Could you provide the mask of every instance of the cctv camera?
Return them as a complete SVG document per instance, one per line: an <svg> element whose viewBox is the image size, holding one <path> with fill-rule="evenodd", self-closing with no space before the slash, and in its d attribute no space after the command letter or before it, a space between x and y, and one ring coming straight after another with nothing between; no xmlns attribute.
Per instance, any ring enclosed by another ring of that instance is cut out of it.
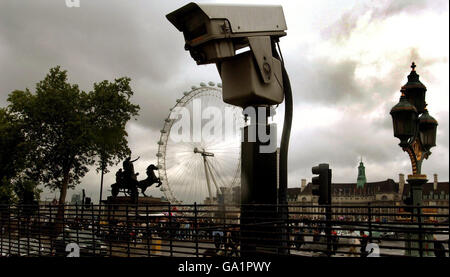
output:
<svg viewBox="0 0 450 277"><path fill-rule="evenodd" d="M236 51L249 45L248 38L256 36L268 36L272 38L278 38L286 35L285 31L287 28L282 8L281 6L258 5L223 5L190 3L167 15L167 19L180 31L183 32L186 43L185 49L189 51L193 59L199 64L217 63L226 58L234 56Z"/></svg>

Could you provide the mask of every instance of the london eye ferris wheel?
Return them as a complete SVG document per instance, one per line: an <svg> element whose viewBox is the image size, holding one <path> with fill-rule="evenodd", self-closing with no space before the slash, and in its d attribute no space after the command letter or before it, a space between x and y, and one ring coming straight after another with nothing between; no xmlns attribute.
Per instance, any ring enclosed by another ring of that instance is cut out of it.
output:
<svg viewBox="0 0 450 277"><path fill-rule="evenodd" d="M205 203L205 199L211 201L219 194L227 190L240 186L240 151L241 137L240 128L244 126L244 121L241 108L223 103L221 85L210 82L206 84L201 82L199 87L193 85L190 90L184 92L181 98L177 99L175 105L171 108L168 116L165 120L158 143L158 171L162 184L160 189L170 203L179 204ZM180 115L179 110L185 111L181 115L191 115L200 112L202 116L199 122L195 123L196 118L189 118L186 130L180 130L190 135L182 141L173 138L179 134L180 120L187 120ZM195 138L195 124L201 127L202 135L207 124L216 124L212 129L218 128L222 132L217 132L212 136L199 135ZM210 120L203 118L204 113L212 108L221 113L220 119ZM234 132L225 134L227 129L224 125L230 126L231 122Z"/></svg>

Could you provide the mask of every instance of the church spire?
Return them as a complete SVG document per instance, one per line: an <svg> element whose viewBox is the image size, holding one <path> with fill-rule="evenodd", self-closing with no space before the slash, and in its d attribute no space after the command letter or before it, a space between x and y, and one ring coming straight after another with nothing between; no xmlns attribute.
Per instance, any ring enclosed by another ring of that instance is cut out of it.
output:
<svg viewBox="0 0 450 277"><path fill-rule="evenodd" d="M365 167L362 160L362 156L360 162L358 169L357 186L357 188L364 188L364 186L366 183L367 182L365 174Z"/></svg>

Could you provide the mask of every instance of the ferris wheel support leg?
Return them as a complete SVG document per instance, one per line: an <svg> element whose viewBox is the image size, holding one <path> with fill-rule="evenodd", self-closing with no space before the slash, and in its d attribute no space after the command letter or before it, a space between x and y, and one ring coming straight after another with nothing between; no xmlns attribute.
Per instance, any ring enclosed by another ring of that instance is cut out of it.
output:
<svg viewBox="0 0 450 277"><path fill-rule="evenodd" d="M221 193L221 191L216 180L214 176L214 172L212 170L212 166L210 162L207 162L209 161L205 159L206 164L210 174L212 180L214 185L215 185L216 191L216 195L222 194Z"/></svg>
<svg viewBox="0 0 450 277"><path fill-rule="evenodd" d="M209 175L209 171L208 171L206 158L207 157L203 156L204 166L205 173L205 177L207 182L207 184L209 199L211 201L213 200L213 196L212 194L210 182Z"/></svg>
<svg viewBox="0 0 450 277"><path fill-rule="evenodd" d="M244 128L244 139L241 146L241 233L241 256L254 256L256 252L261 253L276 253L278 248L276 244L276 235L275 222L277 219L277 188L278 172L277 151L270 153L261 153L260 148L263 144L257 137L256 142L249 142L249 126ZM268 134L270 126L267 122L267 118L258 119L254 117L252 124L256 124L261 128L265 128ZM276 140L276 133L271 135L271 139Z"/></svg>

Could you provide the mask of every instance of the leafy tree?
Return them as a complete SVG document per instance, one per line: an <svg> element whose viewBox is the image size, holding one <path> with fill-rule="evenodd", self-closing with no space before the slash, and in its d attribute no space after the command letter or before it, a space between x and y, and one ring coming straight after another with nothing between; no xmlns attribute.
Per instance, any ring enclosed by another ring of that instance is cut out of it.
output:
<svg viewBox="0 0 450 277"><path fill-rule="evenodd" d="M6 109L0 109L0 204L10 204L16 201L16 195L14 195L14 189L13 180L25 169L26 156L29 147L25 140L25 136L22 131L22 125L20 121L12 115L8 113Z"/></svg>
<svg viewBox="0 0 450 277"><path fill-rule="evenodd" d="M126 96L126 101L119 101L113 109L109 108L109 103L95 100L102 97L96 97L97 94L103 95L102 89L96 89L99 85L95 85L93 92L87 93L79 89L78 85L68 83L66 71L57 66L51 69L45 78L36 85L35 93L31 93L28 89L24 91L13 91L8 98L9 104L8 109L18 118L22 121L26 139L32 146L28 156L31 162L27 167L27 175L34 180L38 180L51 189L60 191L56 228L57 232L62 231L62 222L64 214L64 205L68 189L73 188L78 184L95 162L100 149L101 141L108 140L108 146L104 152L114 157L115 149L128 148L126 144L126 131L119 132L118 138L112 139L110 143L106 133L102 130L110 126L106 122L114 122L118 117L114 113L118 110L123 112L122 116L123 130L126 124L125 120L137 115L138 105L135 111L129 109L129 98L133 93L130 88L128 78L123 78L112 84L106 81L99 84L109 84L110 95L114 96L114 94ZM108 158L106 163L110 162L113 158Z"/></svg>
<svg viewBox="0 0 450 277"><path fill-rule="evenodd" d="M113 82L105 81L94 84L94 89L89 95L90 106L94 108L92 114L98 129L95 138L95 151L97 155L97 171L101 173L101 178L100 201L102 197L103 183L103 175L108 172L107 167L117 164L121 160L130 155L130 151L128 147L127 134L125 127L127 122L134 116L138 115L139 106L132 104L129 100L133 93L130 84L130 78L119 78Z"/></svg>

